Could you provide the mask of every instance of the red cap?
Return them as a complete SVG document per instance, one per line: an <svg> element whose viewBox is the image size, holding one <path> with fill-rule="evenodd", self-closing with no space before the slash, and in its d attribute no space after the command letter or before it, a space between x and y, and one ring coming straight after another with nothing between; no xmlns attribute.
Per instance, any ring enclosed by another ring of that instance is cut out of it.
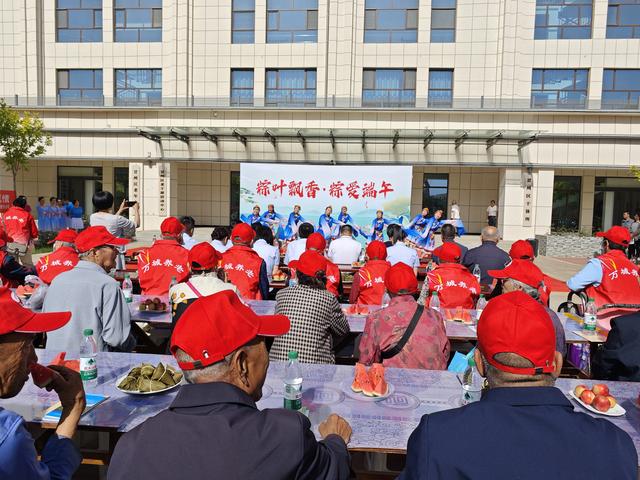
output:
<svg viewBox="0 0 640 480"><path fill-rule="evenodd" d="M117 246L128 244L130 240L116 237L110 233L104 226L93 226L87 228L77 235L75 242L76 248L80 253L86 252L94 248L106 245Z"/></svg>
<svg viewBox="0 0 640 480"><path fill-rule="evenodd" d="M385 260L387 257L387 251L386 247L383 242L376 240L369 243L366 248L366 254L369 259Z"/></svg>
<svg viewBox="0 0 640 480"><path fill-rule="evenodd" d="M613 226L608 230L604 232L600 232L596 233L596 237L601 237L605 238L611 242L625 247L629 245L631 238L629 231L625 228L621 226Z"/></svg>
<svg viewBox="0 0 640 480"><path fill-rule="evenodd" d="M511 248L509 252L509 256L513 259L518 259L531 260L535 258L534 249L530 242L523 240L518 240L512 244Z"/></svg>
<svg viewBox="0 0 640 480"><path fill-rule="evenodd" d="M326 272L327 266L327 260L324 256L313 250L307 250L302 254L298 260L294 262L290 262L291 267L309 276L316 276L318 271Z"/></svg>
<svg viewBox="0 0 640 480"><path fill-rule="evenodd" d="M0 336L14 332L29 333L39 333L55 330L65 325L71 319L71 312L35 313L29 309L23 308L16 295L7 286L0 289Z"/></svg>
<svg viewBox="0 0 640 480"><path fill-rule="evenodd" d="M245 223L240 223L233 227L231 234L231 239L233 243L237 243L248 244L255 238L255 232L249 224Z"/></svg>
<svg viewBox="0 0 640 480"><path fill-rule="evenodd" d="M202 242L192 247L189 251L188 259L191 266L191 270L197 271L206 270L210 270L217 267L222 257L213 247L209 242Z"/></svg>
<svg viewBox="0 0 640 480"><path fill-rule="evenodd" d="M510 263L506 265L504 269L500 270L490 270L487 272L492 278L503 279L510 278L519 281L537 289L543 281L544 276L541 270L531 261L518 259L513 259Z"/></svg>
<svg viewBox="0 0 640 480"><path fill-rule="evenodd" d="M324 253L326 246L326 241L323 235L317 232L310 235L307 239L306 244L306 249L308 250L312 249Z"/></svg>
<svg viewBox="0 0 640 480"><path fill-rule="evenodd" d="M76 231L72 229L64 229L59 231L56 237L52 240L47 243L52 244L58 241L69 243L74 243L78 235Z"/></svg>
<svg viewBox="0 0 640 480"><path fill-rule="evenodd" d="M412 268L405 263L399 262L388 269L385 275L385 287L390 293L403 295L406 294L412 294L418 291L418 282L415 274Z"/></svg>
<svg viewBox="0 0 640 480"><path fill-rule="evenodd" d="M533 375L543 373L550 373L554 371L555 346L556 342L553 323L545 309L541 304L523 292L516 291L500 295L489 301L483 312L477 328L478 346L483 355L490 364L503 371L515 374ZM534 365L530 368L521 368L506 366L495 360L494 356L499 353L513 353L529 360Z"/></svg>
<svg viewBox="0 0 640 480"><path fill-rule="evenodd" d="M8 235L5 230L0 228L0 247L2 247L8 244L9 243L13 242L13 238L9 236Z"/></svg>
<svg viewBox="0 0 640 480"><path fill-rule="evenodd" d="M168 217L162 221L160 228L162 236L179 237L184 229L184 227L178 218L174 217Z"/></svg>
<svg viewBox="0 0 640 480"><path fill-rule="evenodd" d="M179 319L174 329L171 339L171 352L175 355L178 348L187 353L195 361L191 362L177 362L182 370L190 370L206 367L222 360L228 355L258 336L275 337L289 332L290 324L288 317L280 315L257 316L251 308L243 304L234 292L228 290L198 299L190 305Z"/></svg>
<svg viewBox="0 0 640 480"><path fill-rule="evenodd" d="M449 263L459 263L462 253L460 247L454 243L447 242L434 250L433 255L437 256L442 262Z"/></svg>

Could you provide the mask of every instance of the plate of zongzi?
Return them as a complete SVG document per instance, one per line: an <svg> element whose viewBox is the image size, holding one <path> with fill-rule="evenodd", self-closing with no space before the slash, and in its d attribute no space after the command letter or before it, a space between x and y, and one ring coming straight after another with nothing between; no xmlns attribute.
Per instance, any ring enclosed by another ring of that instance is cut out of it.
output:
<svg viewBox="0 0 640 480"><path fill-rule="evenodd" d="M116 383L116 388L121 391L129 394L142 395L147 395L165 392L173 389L179 386L183 378L183 374L172 367L164 364L161 362L156 366L147 363L143 363L133 368L124 376L118 379Z"/></svg>

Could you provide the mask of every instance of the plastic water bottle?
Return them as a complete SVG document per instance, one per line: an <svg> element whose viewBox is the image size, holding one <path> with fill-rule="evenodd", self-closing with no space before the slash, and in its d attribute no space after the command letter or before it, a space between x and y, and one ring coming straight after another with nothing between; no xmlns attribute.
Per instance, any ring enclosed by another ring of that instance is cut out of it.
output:
<svg viewBox="0 0 640 480"><path fill-rule="evenodd" d="M477 279L479 284L480 282L481 284L481 276L482 278L480 266L477 264L476 263L473 269L473 274Z"/></svg>
<svg viewBox="0 0 640 480"><path fill-rule="evenodd" d="M125 277L122 284L122 288L123 294L127 303L131 303L133 300L133 285L129 274L125 274Z"/></svg>
<svg viewBox="0 0 640 480"><path fill-rule="evenodd" d="M430 308L436 311L440 311L440 302L439 298L438 293L437 291L433 291L432 294L429 305Z"/></svg>
<svg viewBox="0 0 640 480"><path fill-rule="evenodd" d="M482 387L484 382L477 369L473 356L468 359L468 365L463 375L462 390L463 388L462 397L462 404L465 405L479 401L481 398Z"/></svg>
<svg viewBox="0 0 640 480"><path fill-rule="evenodd" d="M584 331L595 331L597 322L597 308L595 302L593 298L589 298L585 308L583 327Z"/></svg>
<svg viewBox="0 0 640 480"><path fill-rule="evenodd" d="M97 383L98 370L96 357L97 353L97 346L93 336L93 329L84 329L83 334L84 338L80 347L80 361L79 366L80 370L80 374L85 390L89 387L95 387Z"/></svg>
<svg viewBox="0 0 640 480"><path fill-rule="evenodd" d="M476 304L476 319L479 320L482 313L487 304L487 302L483 294L481 294Z"/></svg>
<svg viewBox="0 0 640 480"><path fill-rule="evenodd" d="M362 249L360 254L359 257L358 261L361 265L362 264L365 262L365 251L366 250Z"/></svg>
<svg viewBox="0 0 640 480"><path fill-rule="evenodd" d="M295 351L290 351L288 354L289 361L286 367L283 380L284 384L284 409L299 411L302 409L302 384L303 380L300 365L298 359L298 353Z"/></svg>

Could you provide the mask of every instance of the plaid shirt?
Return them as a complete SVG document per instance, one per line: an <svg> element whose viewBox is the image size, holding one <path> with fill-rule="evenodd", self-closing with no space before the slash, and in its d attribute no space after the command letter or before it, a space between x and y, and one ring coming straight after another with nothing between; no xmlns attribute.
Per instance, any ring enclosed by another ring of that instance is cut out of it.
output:
<svg viewBox="0 0 640 480"><path fill-rule="evenodd" d="M276 296L276 305L275 314L287 315L292 325L288 333L274 339L270 352L270 359L284 361L288 360L288 352L294 350L298 352L299 361L306 363L335 363L335 356L332 348L339 340L350 332L347 320L335 296L326 290L317 289L309 286L300 285L282 289Z"/></svg>
<svg viewBox="0 0 640 480"><path fill-rule="evenodd" d="M442 370L446 369L450 351L450 346L442 316L435 311L426 307L413 333L401 351L393 357L383 362L385 367ZM392 297L388 307L368 315L360 345L360 362L368 365L381 360L381 352L389 349L398 343L412 319L417 307L417 303L411 295Z"/></svg>

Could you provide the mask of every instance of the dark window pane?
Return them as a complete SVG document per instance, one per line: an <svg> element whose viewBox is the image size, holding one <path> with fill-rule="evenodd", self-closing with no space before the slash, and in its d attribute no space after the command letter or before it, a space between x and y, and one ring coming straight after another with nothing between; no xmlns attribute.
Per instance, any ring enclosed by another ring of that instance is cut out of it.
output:
<svg viewBox="0 0 640 480"><path fill-rule="evenodd" d="M93 88L94 84L94 77L93 70L69 70L69 84L70 88Z"/></svg>
<svg viewBox="0 0 640 480"><path fill-rule="evenodd" d="M616 70L615 81L615 90L640 90L640 70L626 70L622 69L620 70ZM607 71L605 69L605 74Z"/></svg>
<svg viewBox="0 0 640 480"><path fill-rule="evenodd" d="M612 90L614 87L614 73L615 71L611 69L605 69L603 75L603 90Z"/></svg>
<svg viewBox="0 0 640 480"><path fill-rule="evenodd" d="M451 11L446 11L432 10L432 28L455 28L455 12Z"/></svg>

